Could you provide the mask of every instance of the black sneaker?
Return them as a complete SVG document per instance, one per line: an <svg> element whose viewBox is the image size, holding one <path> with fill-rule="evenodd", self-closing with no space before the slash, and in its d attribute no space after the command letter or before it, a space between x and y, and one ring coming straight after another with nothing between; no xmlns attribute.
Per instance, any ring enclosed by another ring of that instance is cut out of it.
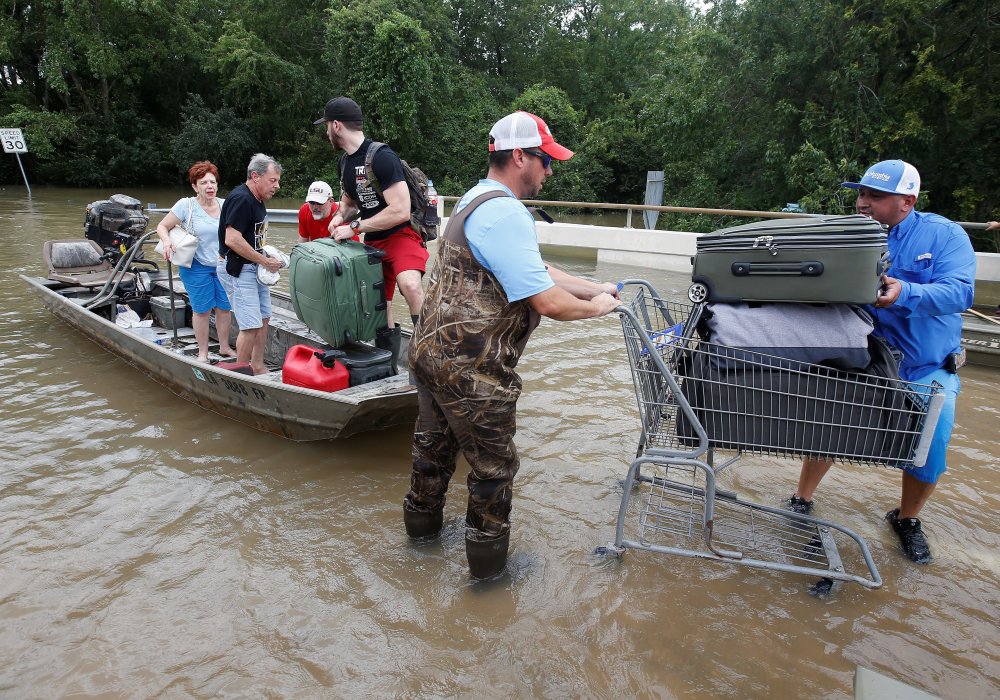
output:
<svg viewBox="0 0 1000 700"><path fill-rule="evenodd" d="M785 509L792 512L803 515L810 515L813 510L814 502L811 500L806 500L797 496L793 495L785 502Z"/></svg>
<svg viewBox="0 0 1000 700"><path fill-rule="evenodd" d="M929 563L932 559L930 549L922 529L920 520L916 518L906 518L902 520L898 518L899 509L897 508L886 514L885 518L892 526L899 538L904 552L909 559L916 563L921 564Z"/></svg>

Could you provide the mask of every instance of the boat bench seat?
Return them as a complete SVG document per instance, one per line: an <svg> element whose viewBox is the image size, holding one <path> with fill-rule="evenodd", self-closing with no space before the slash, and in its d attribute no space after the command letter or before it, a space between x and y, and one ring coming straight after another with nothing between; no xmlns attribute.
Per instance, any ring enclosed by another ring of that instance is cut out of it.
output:
<svg viewBox="0 0 1000 700"><path fill-rule="evenodd" d="M66 240L46 241L43 245L43 258L48 271L47 275L48 279L84 287L95 287L104 285L115 269L108 260L102 258L104 251L98 243L89 239L78 239L76 240ZM132 280L135 275L126 272L122 281L127 282Z"/></svg>

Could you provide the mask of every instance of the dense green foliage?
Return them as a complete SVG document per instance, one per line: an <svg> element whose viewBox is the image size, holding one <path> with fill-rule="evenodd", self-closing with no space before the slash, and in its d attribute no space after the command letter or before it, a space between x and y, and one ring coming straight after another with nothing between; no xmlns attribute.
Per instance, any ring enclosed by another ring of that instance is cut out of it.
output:
<svg viewBox="0 0 1000 700"><path fill-rule="evenodd" d="M853 198L838 182L859 177L867 165L882 158L904 158L919 167L924 183L920 206L967 222L1000 218L1000 76L996 72L1000 10L994 0L724 0L690 5L682 0L281 0L266 4L229 0L3 0L0 25L0 127L22 127L32 152L24 160L34 183L119 187L180 182L188 163L206 157L220 164L227 185L238 183L250 153L263 150L284 162L286 190L301 191L315 177L337 181L335 160L320 128L311 125L328 97L347 93L366 110L366 132L389 143L432 176L444 194L458 194L485 171L487 130L493 121L514 108L529 109L545 118L560 141L578 152L545 186L546 198L583 201L642 202L646 170L664 170L666 204L772 210L796 200L808 211L849 211ZM660 225L710 229L721 221L677 216L660 218ZM0 183L17 183L20 178L13 158L0 161ZM982 250L996 245L984 237L977 242Z"/></svg>

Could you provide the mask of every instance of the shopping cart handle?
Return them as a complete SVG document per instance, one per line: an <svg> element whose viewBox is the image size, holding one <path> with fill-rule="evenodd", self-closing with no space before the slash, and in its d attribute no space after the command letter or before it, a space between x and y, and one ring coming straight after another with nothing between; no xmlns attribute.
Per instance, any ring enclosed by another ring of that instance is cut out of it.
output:
<svg viewBox="0 0 1000 700"><path fill-rule="evenodd" d="M915 467L920 468L926 463L930 447L945 399L945 395L941 387L932 385L935 389L928 402L928 408L923 427L919 435L912 462Z"/></svg>

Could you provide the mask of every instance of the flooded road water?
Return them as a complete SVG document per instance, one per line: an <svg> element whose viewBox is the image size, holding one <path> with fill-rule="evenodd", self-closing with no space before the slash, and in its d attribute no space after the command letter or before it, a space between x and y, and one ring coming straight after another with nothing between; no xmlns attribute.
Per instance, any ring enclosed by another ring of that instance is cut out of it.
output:
<svg viewBox="0 0 1000 700"><path fill-rule="evenodd" d="M43 240L81 236L85 204L113 192L36 189L31 203L17 187L0 192L0 233L6 277L0 305L0 440L0 697L822 697L849 698L855 665L862 665L949 699L1000 696L1000 543L997 427L1000 372L966 367L948 473L923 513L935 561L923 568L907 563L881 517L898 499L899 474L886 468L836 467L818 492L817 515L838 521L866 537L886 585L872 592L850 583L828 600L811 597L804 577L642 552L628 552L622 560L595 558L591 550L612 540L623 478L639 437L634 394L616 317L572 323L543 322L520 366L525 386L516 441L523 461L515 486L510 574L487 584L470 583L463 551L464 467L456 474L440 542L417 546L406 541L400 505L408 484L410 430L405 427L333 443L297 444L260 433L185 403L45 312L14 273L40 274ZM798 465L775 462L736 466L723 485L762 503L776 504L794 490ZM683 275L566 260L570 270L603 279L642 276L679 295L688 285ZM168 207L183 193L131 193ZM274 229L279 247L290 248L292 229Z"/></svg>

